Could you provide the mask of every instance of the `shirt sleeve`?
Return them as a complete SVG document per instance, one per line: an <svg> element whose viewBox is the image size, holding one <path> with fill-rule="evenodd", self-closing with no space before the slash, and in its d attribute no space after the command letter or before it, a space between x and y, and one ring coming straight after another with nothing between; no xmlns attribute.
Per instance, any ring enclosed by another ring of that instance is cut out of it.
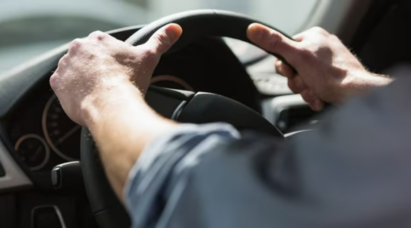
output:
<svg viewBox="0 0 411 228"><path fill-rule="evenodd" d="M227 124L212 124L200 126L201 125L183 124L175 130L155 140L147 146L129 174L129 180L125 189L127 198L126 203L133 222L133 227L148 227L154 224L164 216L165 207L172 204L173 199L178 201L179 196L172 196L179 193L179 190L184 189L187 176L191 169L199 163L204 153L207 153L218 147L218 144L226 140L239 139L241 135L233 127Z"/></svg>
<svg viewBox="0 0 411 228"><path fill-rule="evenodd" d="M308 227L411 227L411 133L411 109L409 104L411 79L397 81L388 87L361 98L357 98L323 116L316 129L296 136L289 140L281 140L253 133L239 134L233 127L223 124L201 125L183 125L175 131L157 139L147 147L129 175L129 180L125 190L127 207L134 227L280 227L285 228Z"/></svg>

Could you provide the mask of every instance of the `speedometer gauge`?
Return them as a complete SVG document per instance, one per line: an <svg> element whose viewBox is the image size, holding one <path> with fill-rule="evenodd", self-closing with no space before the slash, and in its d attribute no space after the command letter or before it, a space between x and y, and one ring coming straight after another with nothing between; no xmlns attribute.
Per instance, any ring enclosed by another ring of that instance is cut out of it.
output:
<svg viewBox="0 0 411 228"><path fill-rule="evenodd" d="M51 148L57 155L66 160L71 161L75 160L79 160L79 146L81 130L81 126L78 125L71 120L65 113L59 101L54 94L49 100L46 105L43 112L42 120L42 124L43 132L47 141Z"/></svg>
<svg viewBox="0 0 411 228"><path fill-rule="evenodd" d="M50 153L49 148L45 140L39 136L34 134L28 134L30 135L25 135L19 138L16 143L14 148L15 152L23 161L23 162L27 164L32 171L36 171L42 169L47 163L49 159Z"/></svg>

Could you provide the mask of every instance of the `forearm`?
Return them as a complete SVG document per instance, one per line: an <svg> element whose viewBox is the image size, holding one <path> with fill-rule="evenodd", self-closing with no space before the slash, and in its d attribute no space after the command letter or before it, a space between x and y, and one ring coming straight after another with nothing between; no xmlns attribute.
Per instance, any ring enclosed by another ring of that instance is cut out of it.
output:
<svg viewBox="0 0 411 228"><path fill-rule="evenodd" d="M164 119L157 114L145 103L144 99L137 88L130 84L124 84L109 91L105 94L87 102L87 108L84 110L87 116L86 126L89 128L98 147L100 156L109 180L113 188L119 199L123 200L123 189L126 183L129 172L139 157L141 152L149 142L176 126L174 122Z"/></svg>
<svg viewBox="0 0 411 228"><path fill-rule="evenodd" d="M341 100L337 103L345 102L344 101L353 96L363 95L371 90L386 86L392 83L393 79L387 76L383 75L374 74L366 71L361 71L354 77L347 77L345 82L343 82L343 87L346 88L341 96Z"/></svg>

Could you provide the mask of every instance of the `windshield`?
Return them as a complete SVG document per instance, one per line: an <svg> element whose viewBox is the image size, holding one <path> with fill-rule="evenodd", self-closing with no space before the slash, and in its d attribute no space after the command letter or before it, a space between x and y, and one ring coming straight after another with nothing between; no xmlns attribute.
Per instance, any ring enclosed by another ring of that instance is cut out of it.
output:
<svg viewBox="0 0 411 228"><path fill-rule="evenodd" d="M1 0L0 5L0 74L36 56L78 37L83 37L96 30L106 31L117 28L140 24L144 24L167 15L188 10L210 8L228 10L243 13L262 21L273 25L289 34L293 34L300 31L310 16L318 0L172 0L73 0L67 1L45 0ZM247 61L261 55L261 51L243 43L227 39L228 44L242 61Z"/></svg>

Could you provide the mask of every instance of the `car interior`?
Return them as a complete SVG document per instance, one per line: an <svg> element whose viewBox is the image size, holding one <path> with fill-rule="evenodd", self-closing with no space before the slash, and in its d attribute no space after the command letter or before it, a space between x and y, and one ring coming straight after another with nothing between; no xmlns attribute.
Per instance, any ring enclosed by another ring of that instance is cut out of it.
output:
<svg viewBox="0 0 411 228"><path fill-rule="evenodd" d="M0 228L54 227L69 228L76 227L129 227L130 222L125 210L112 191L102 169L94 143L88 131L70 120L63 110L49 84L49 78L56 69L59 59L67 53L68 48L66 44L26 62L0 75ZM182 39L167 53L163 56L153 75L151 87L146 97L148 104L161 115L182 122L195 123L228 122L242 131L252 130L287 139L296 133L312 129L324 114L338 108L332 104L320 113L313 112L298 94L293 94L288 88L286 79L276 73L274 69L274 58L283 58L273 53L267 53L255 47L247 40L245 30L249 24L258 20L232 12L213 10L198 10L184 12L142 25L120 28L106 32L116 38L133 45L143 44L151 34L166 23L176 22L182 25L184 32ZM411 60L409 27L411 20L411 2L406 0L337 0L318 1L300 30L319 26L338 36L362 62L372 72L397 76L394 69L409 64ZM254 50L252 57L239 58L231 44L238 42ZM266 24L274 29L276 24Z"/></svg>

